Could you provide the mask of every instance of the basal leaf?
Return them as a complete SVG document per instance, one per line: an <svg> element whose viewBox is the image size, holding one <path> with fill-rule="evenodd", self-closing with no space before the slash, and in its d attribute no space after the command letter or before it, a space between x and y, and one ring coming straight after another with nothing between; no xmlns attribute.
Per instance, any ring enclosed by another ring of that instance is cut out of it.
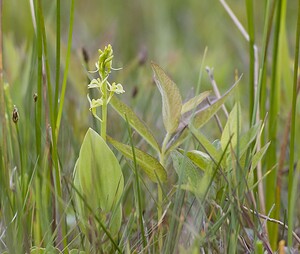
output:
<svg viewBox="0 0 300 254"><path fill-rule="evenodd" d="M240 104L236 103L229 115L225 126L222 133L221 140L221 146L223 151L224 151L229 141L230 140L232 146L236 148L237 141L237 137L240 133L241 129L241 120L242 120Z"/></svg>
<svg viewBox="0 0 300 254"><path fill-rule="evenodd" d="M172 134L177 130L180 121L182 105L182 99L178 87L157 64L151 63L155 78L156 85L157 85L162 97L162 113L164 125L167 133Z"/></svg>
<svg viewBox="0 0 300 254"><path fill-rule="evenodd" d="M155 158L148 154L136 148L135 149L136 162L144 171L153 182L165 182L167 179L167 174L164 168ZM108 136L107 135L107 140L128 159L133 160L133 155L131 146L123 144L119 142Z"/></svg>
<svg viewBox="0 0 300 254"><path fill-rule="evenodd" d="M74 171L74 185L76 188L84 198L84 201L76 193L76 204L79 212L82 219L88 220L90 212L86 208L86 203L90 206L95 214L102 214L106 216L113 211L121 209L116 205L118 204L122 194L124 186L124 181L120 165L115 156L100 135L90 128L87 132L85 136L80 150L79 157L76 163ZM117 233L121 225L120 215L118 213L110 222L110 232L114 235Z"/></svg>
<svg viewBox="0 0 300 254"><path fill-rule="evenodd" d="M181 113L182 115L192 110L198 106L205 98L207 98L210 93L210 91L206 91L192 98L183 104L181 111Z"/></svg>

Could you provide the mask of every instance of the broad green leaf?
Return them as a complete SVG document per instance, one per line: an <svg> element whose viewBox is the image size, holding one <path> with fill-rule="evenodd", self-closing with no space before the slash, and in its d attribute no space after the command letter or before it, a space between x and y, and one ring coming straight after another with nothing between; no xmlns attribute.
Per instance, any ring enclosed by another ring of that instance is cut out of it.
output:
<svg viewBox="0 0 300 254"><path fill-rule="evenodd" d="M186 156L197 166L202 170L204 171L209 167L212 162L212 161L209 155L203 152L196 150L191 150L193 151L188 151L186 152ZM183 155L184 151L185 150L179 150Z"/></svg>
<svg viewBox="0 0 300 254"><path fill-rule="evenodd" d="M137 163L144 171L153 182L165 182L167 179L167 174L164 168L155 158L148 154L142 151L137 148L135 148L135 152L136 160ZM108 136L107 135L107 140L128 159L133 160L133 155L131 146L123 144L119 142Z"/></svg>
<svg viewBox="0 0 300 254"><path fill-rule="evenodd" d="M182 103L182 99L179 90L177 86L166 74L158 65L152 62L151 64L155 77L155 81L161 94L162 98L162 113L164 125L167 133L172 134L177 130L180 121L181 115Z"/></svg>
<svg viewBox="0 0 300 254"><path fill-rule="evenodd" d="M227 122L223 130L221 138L221 146L223 151L224 151L229 141L231 142L232 147L236 147L237 141L237 137L240 133L241 129L241 120L242 120L240 104L236 103L229 115L227 121Z"/></svg>
<svg viewBox="0 0 300 254"><path fill-rule="evenodd" d="M210 93L210 91L206 91L192 98L186 102L182 105L181 113L182 115L192 110L198 106L205 98L207 98Z"/></svg>
<svg viewBox="0 0 300 254"><path fill-rule="evenodd" d="M216 101L211 105L203 109L202 109L195 113L193 121L193 125L197 128L199 128L205 124L210 118L214 116L214 115L220 108L225 102L233 93L234 92L240 79L230 88L230 90L225 93L221 98Z"/></svg>
<svg viewBox="0 0 300 254"><path fill-rule="evenodd" d="M90 211L87 210L86 203L90 206L95 214L101 214L104 218L111 212L116 210L116 215L110 221L110 225L109 229L112 234L113 235L117 234L121 225L120 214L119 215L120 208L116 206L118 204L122 194L124 186L124 181L120 165L117 159L106 143L100 135L90 128L89 129L85 136L80 150L79 157L76 163L74 173L74 185L84 198L84 201L76 193L76 204L81 217L86 220L89 218Z"/></svg>
<svg viewBox="0 0 300 254"><path fill-rule="evenodd" d="M113 96L110 102L111 105L121 117L125 120L126 120L125 116L126 114L129 123L145 140L149 144L159 153L160 152L160 148L155 138L149 129L143 121L136 115L132 109L122 102L115 96Z"/></svg>

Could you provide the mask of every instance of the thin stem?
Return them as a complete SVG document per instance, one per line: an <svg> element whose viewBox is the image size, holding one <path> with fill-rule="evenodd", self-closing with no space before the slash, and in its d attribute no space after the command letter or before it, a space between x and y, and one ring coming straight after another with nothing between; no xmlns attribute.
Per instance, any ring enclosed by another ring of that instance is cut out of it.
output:
<svg viewBox="0 0 300 254"><path fill-rule="evenodd" d="M57 116L58 99L59 93L59 89L60 71L60 0L57 0L56 9L56 80L55 89L54 108L54 115Z"/></svg>
<svg viewBox="0 0 300 254"><path fill-rule="evenodd" d="M2 0L0 0L0 114L2 129L2 147L0 150L0 156L2 156L3 164L5 170L4 171L5 181L7 184L9 180L8 171L7 173L8 168L7 151L7 145L6 141L7 133L6 128L5 107L4 87L3 76L3 48L2 43L3 45L2 38L2 17L3 19L2 10Z"/></svg>
<svg viewBox="0 0 300 254"><path fill-rule="evenodd" d="M17 135L19 150L20 167L21 177L22 179L23 180L24 179L25 175L23 163L23 159L22 150L23 152L21 138L18 126L18 123L15 123L15 124ZM23 188L24 186L22 186L22 192L22 194L24 190ZM22 181L22 185L25 183Z"/></svg>
<svg viewBox="0 0 300 254"><path fill-rule="evenodd" d="M39 12L36 7L37 25L37 73L38 71L37 78L37 93L36 114L36 135L35 133L36 139L36 151L38 159L41 155L41 137L42 117L42 36L40 26L40 12ZM39 166L41 165L41 161L39 158ZM38 6L37 2L36 0L35 6Z"/></svg>
<svg viewBox="0 0 300 254"><path fill-rule="evenodd" d="M166 154L167 146L167 145L171 137L171 134L169 133L167 133L163 141L162 147L162 151L160 157L161 162L164 167L163 163L164 165L164 158Z"/></svg>
<svg viewBox="0 0 300 254"><path fill-rule="evenodd" d="M293 217L294 209L291 207L295 205L295 200L292 199L293 191L294 166L295 139L296 114L297 92L300 86L300 80L298 76L298 63L299 59L300 25L300 0L298 0L298 14L297 25L295 50L294 63L293 97L292 104L292 117L291 122L290 145L290 154L288 184L288 207L289 211L288 220L288 224L289 228L288 233L288 246L292 246L292 239L293 221L294 215ZM297 84L297 78L298 80L298 87Z"/></svg>
<svg viewBox="0 0 300 254"><path fill-rule="evenodd" d="M60 126L62 115L63 108L65 97L67 83L68 73L70 63L70 59L72 42L73 26L74 20L75 0L72 0L71 3L70 13L70 17L69 24L70 24L69 29L68 42L66 58L65 70L63 78L61 95L60 100L59 108L56 121L56 131L55 129L56 135L55 134L56 139L57 139L60 127Z"/></svg>
<svg viewBox="0 0 300 254"><path fill-rule="evenodd" d="M105 81L103 85L105 87L102 89L103 97L102 96L103 103L102 108L102 112L101 119L102 117L101 128L101 136L106 142L107 125L107 105L108 101L107 88L107 81Z"/></svg>
<svg viewBox="0 0 300 254"><path fill-rule="evenodd" d="M163 192L160 184L157 185L158 197L158 201L157 212L158 216L158 220L159 222L162 217L162 208L163 196ZM159 238L158 242L159 246L159 252L163 251L162 250L163 244L163 232L161 228L159 230L159 234L158 238Z"/></svg>
<svg viewBox="0 0 300 254"><path fill-rule="evenodd" d="M273 57L272 66L271 86L270 91L270 110L269 119L268 134L268 138L271 142L267 158L267 170L273 167L276 160L277 136L277 116L279 109L279 79L278 79L280 71L278 68L278 55L280 36L281 11L282 7L282 0L276 1L276 13L274 35ZM276 225L268 224L268 229L271 246L274 250L277 245L277 238L278 226ZM277 166L270 174L266 180L266 190L276 189L276 182ZM274 203L279 204L275 193L268 193L266 197L266 212L269 212ZM275 213L274 209L271 214L272 218Z"/></svg>
<svg viewBox="0 0 300 254"><path fill-rule="evenodd" d="M255 73L255 69L254 42L255 38L254 34L254 30L253 9L253 2L250 0L246 0L247 14L248 25L249 37L249 54L250 58L249 67L249 88L250 102L249 109L250 127L251 125L251 118L253 113L254 103L254 91L255 83L254 85Z"/></svg>
<svg viewBox="0 0 300 254"><path fill-rule="evenodd" d="M42 35L40 27L41 24L40 19L40 15L39 8L37 8L38 4L38 0L35 1L36 29L37 51L37 94L35 106L35 129L36 145L36 149L37 165L38 169L41 169L42 162L41 155L41 138L42 132L41 134L42 122L42 56L43 52L42 51ZM36 176L35 181L35 219L33 229L34 227L34 238L33 243L38 246L40 244L42 237L42 231L40 221L41 216L40 215L40 211L42 210L41 205L41 199L40 178Z"/></svg>
<svg viewBox="0 0 300 254"><path fill-rule="evenodd" d="M163 198L163 191L161 186L158 182L157 187L157 196L158 200L157 205L157 216L158 221L162 218L163 212L162 208ZM166 162L165 160L166 152L166 148L169 141L171 137L171 133L167 133L163 141L160 157L160 162L163 167L165 167ZM162 251L163 243L163 232L160 228L158 238L159 249L160 253Z"/></svg>

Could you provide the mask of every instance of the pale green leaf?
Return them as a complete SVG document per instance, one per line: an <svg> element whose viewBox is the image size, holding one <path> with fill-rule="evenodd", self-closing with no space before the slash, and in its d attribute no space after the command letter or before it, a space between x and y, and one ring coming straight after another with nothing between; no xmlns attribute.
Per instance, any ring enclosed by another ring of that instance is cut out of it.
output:
<svg viewBox="0 0 300 254"><path fill-rule="evenodd" d="M116 209L121 209L115 206L118 204L122 194L124 186L124 181L120 165L114 154L100 135L90 128L87 132L85 136L80 150L79 157L76 163L74 173L74 185L76 188L84 198L84 201L77 195L75 194L77 207L81 217L87 221L90 212L86 208L86 203L90 206L95 214L106 214L110 213ZM111 225L115 225L109 231L114 235L116 235L121 225L121 220L115 215L116 220L111 219Z"/></svg>
<svg viewBox="0 0 300 254"><path fill-rule="evenodd" d="M110 102L111 105L121 117L125 120L126 120L126 115L130 125L144 138L146 142L152 146L158 153L160 152L160 148L155 138L152 133L144 122L136 115L132 109L122 102L115 96L113 96Z"/></svg>
<svg viewBox="0 0 300 254"><path fill-rule="evenodd" d="M164 168L159 162L159 161L150 155L136 148L135 147L135 152L136 160L137 164L141 167L150 179L154 182L165 182L167 179L167 174ZM107 135L107 140L119 151L127 158L131 160L133 160L133 156L132 147L121 143L108 136Z"/></svg>
<svg viewBox="0 0 300 254"><path fill-rule="evenodd" d="M182 103L182 99L178 87L157 64L151 63L155 78L156 85L157 85L162 97L162 110L163 122L167 133L172 134L177 130L180 121L181 115Z"/></svg>
<svg viewBox="0 0 300 254"><path fill-rule="evenodd" d="M186 156L198 167L202 170L204 171L211 165L212 161L209 155L203 152L196 150L191 150L193 151L188 151L186 152ZM183 155L184 151L183 150L179 150Z"/></svg>
<svg viewBox="0 0 300 254"><path fill-rule="evenodd" d="M241 120L242 120L240 104L236 103L229 115L227 121L227 122L223 130L221 138L221 146L223 151L225 151L225 149L229 141L231 142L231 146L236 148L237 141L237 137L240 133L241 129Z"/></svg>
<svg viewBox="0 0 300 254"><path fill-rule="evenodd" d="M182 115L192 110L198 106L205 98L207 98L210 93L210 91L206 91L192 98L186 102L182 105L181 113Z"/></svg>

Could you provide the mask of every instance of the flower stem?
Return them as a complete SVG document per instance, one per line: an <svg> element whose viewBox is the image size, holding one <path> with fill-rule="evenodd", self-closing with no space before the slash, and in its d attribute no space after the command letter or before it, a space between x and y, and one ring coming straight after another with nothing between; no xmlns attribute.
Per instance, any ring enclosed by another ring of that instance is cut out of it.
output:
<svg viewBox="0 0 300 254"><path fill-rule="evenodd" d="M162 217L163 211L162 207L163 201L163 193L162 186L158 183L157 187L158 203L157 209L158 221L159 222ZM165 158L166 152L166 148L167 144L170 139L171 135L170 133L167 133L164 139L162 146L162 150L160 154L160 161L161 165L165 168L166 164L166 156ZM159 226L158 245L160 254L162 252L163 242L163 231L161 227Z"/></svg>
<svg viewBox="0 0 300 254"><path fill-rule="evenodd" d="M103 95L102 99L103 99L102 112L101 133L101 137L102 137L104 141L106 141L107 119L107 109L108 99L106 85L107 87L106 80L103 85L104 86L106 86L102 89Z"/></svg>

